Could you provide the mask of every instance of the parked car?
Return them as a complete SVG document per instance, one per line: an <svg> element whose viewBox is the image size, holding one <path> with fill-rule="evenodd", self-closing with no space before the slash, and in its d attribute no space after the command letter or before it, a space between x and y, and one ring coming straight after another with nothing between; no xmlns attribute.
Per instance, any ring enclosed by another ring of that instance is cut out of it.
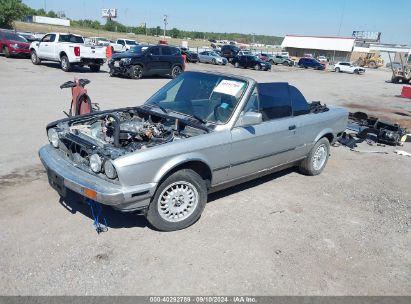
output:
<svg viewBox="0 0 411 304"><path fill-rule="evenodd" d="M221 50L217 49L213 49L213 53L214 52L221 57L224 57L222 54Z"/></svg>
<svg viewBox="0 0 411 304"><path fill-rule="evenodd" d="M335 72L345 72L355 74L361 74L365 73L365 68L359 67L360 66L355 66L350 62L337 62L339 63L335 64L334 69Z"/></svg>
<svg viewBox="0 0 411 304"><path fill-rule="evenodd" d="M85 38L85 42L94 45L106 46L110 45L110 41L107 39L103 37L87 37L89 38Z"/></svg>
<svg viewBox="0 0 411 304"><path fill-rule="evenodd" d="M261 53L256 55L263 61L266 61L270 63L271 64L273 64L273 55L265 53Z"/></svg>
<svg viewBox="0 0 411 304"><path fill-rule="evenodd" d="M237 56L252 55L254 54L249 50L240 50L237 54Z"/></svg>
<svg viewBox="0 0 411 304"><path fill-rule="evenodd" d="M319 70L323 70L325 69L325 65L321 63L317 60L314 58L304 57L299 59L297 66L304 68L311 68Z"/></svg>
<svg viewBox="0 0 411 304"><path fill-rule="evenodd" d="M113 49L114 50L112 51L117 53L125 51L126 49L122 44L116 43L118 42L114 40L110 40L110 47L111 45Z"/></svg>
<svg viewBox="0 0 411 304"><path fill-rule="evenodd" d="M88 66L92 72L98 72L106 60L106 48L99 46L85 46L83 37L77 35L66 33L47 33L40 41L32 42L30 46L31 59L32 63L36 65L40 64L42 60L59 62L63 71L67 72L71 70L72 66L76 65L79 66Z"/></svg>
<svg viewBox="0 0 411 304"><path fill-rule="evenodd" d="M272 59L274 65L280 64L288 66L294 66L294 61L289 58L279 55L274 55Z"/></svg>
<svg viewBox="0 0 411 304"><path fill-rule="evenodd" d="M231 63L237 68L241 67L246 68L254 68L255 70L259 70L270 71L271 69L271 64L258 58L257 56L253 55L244 55L242 56L238 56L234 58L233 59Z"/></svg>
<svg viewBox="0 0 411 304"><path fill-rule="evenodd" d="M184 60L179 49L175 47L164 45L140 45L132 47L129 51L113 55L112 59L107 62L110 69L110 76L126 76L135 79L139 79L146 75L169 75L174 78L184 71L185 67Z"/></svg>
<svg viewBox="0 0 411 304"><path fill-rule="evenodd" d="M29 51L30 44L25 38L17 34L12 31L4 30L0 30L0 52L6 57L19 56L30 57L30 49Z"/></svg>
<svg viewBox="0 0 411 304"><path fill-rule="evenodd" d="M33 33L25 32L19 32L17 33L20 37L21 36L24 38L30 43L34 41L39 41L40 39L36 37Z"/></svg>
<svg viewBox="0 0 411 304"><path fill-rule="evenodd" d="M135 46L139 44L134 40L130 39L119 38L121 39L117 39L116 43L122 45L122 51L125 51L130 49L130 48Z"/></svg>
<svg viewBox="0 0 411 304"><path fill-rule="evenodd" d="M145 215L152 226L161 231L171 231L186 228L197 221L206 205L208 194L287 167L297 166L305 175L318 175L325 169L330 153L330 147L346 129L348 114L347 110L308 102L297 88L287 83L258 83L250 78L217 73L197 72L185 72L164 86L141 106L109 110L58 120L47 125L46 130L50 143L40 149L39 156L46 169L50 185L63 197L70 191L125 212L134 212L138 210ZM259 208L257 204L247 208Z"/></svg>
<svg viewBox="0 0 411 304"><path fill-rule="evenodd" d="M221 52L223 57L224 57L229 61L230 61L235 57L236 57L239 52L240 52L240 48L237 47L233 45L228 44L230 45L223 45L221 48Z"/></svg>
<svg viewBox="0 0 411 304"><path fill-rule="evenodd" d="M114 41L111 41L103 37L90 37L87 39L89 44L108 47L107 46L113 47L112 48L113 52L121 52L126 50L123 46L122 44L119 44Z"/></svg>
<svg viewBox="0 0 411 304"><path fill-rule="evenodd" d="M317 59L320 63L324 64L328 63L328 61L327 57L323 56L318 56Z"/></svg>
<svg viewBox="0 0 411 304"><path fill-rule="evenodd" d="M204 52L200 52L198 56L199 58L199 62L204 63L211 63L217 65L226 65L228 61L227 60L226 58L222 57L215 52L213 51L202 51Z"/></svg>
<svg viewBox="0 0 411 304"><path fill-rule="evenodd" d="M186 56L186 61L190 63L195 63L199 62L199 57L197 53L184 48L181 48L181 54Z"/></svg>

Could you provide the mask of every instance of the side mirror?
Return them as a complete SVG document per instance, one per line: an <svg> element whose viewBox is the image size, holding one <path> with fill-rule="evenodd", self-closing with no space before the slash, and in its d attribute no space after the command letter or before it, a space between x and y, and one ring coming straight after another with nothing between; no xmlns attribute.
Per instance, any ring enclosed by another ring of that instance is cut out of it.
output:
<svg viewBox="0 0 411 304"><path fill-rule="evenodd" d="M237 124L237 126L243 126L243 127L247 126L254 125L258 124L262 122L262 115L261 113L253 112L246 112L242 114Z"/></svg>

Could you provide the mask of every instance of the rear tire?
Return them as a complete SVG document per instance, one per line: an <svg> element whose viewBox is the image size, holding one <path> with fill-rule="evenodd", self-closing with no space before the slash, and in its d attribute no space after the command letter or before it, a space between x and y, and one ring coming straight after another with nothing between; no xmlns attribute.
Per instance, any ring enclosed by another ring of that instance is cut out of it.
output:
<svg viewBox="0 0 411 304"><path fill-rule="evenodd" d="M60 61L61 67L61 69L65 72L69 72L71 69L71 65L67 56L63 55L61 58L61 63Z"/></svg>
<svg viewBox="0 0 411 304"><path fill-rule="evenodd" d="M32 63L35 65L37 65L41 63L41 61L38 57L36 53L37 52L33 50L32 52L31 50L31 55L30 55Z"/></svg>
<svg viewBox="0 0 411 304"><path fill-rule="evenodd" d="M206 181L202 179L200 175L189 169L183 169L172 174L168 177L159 185L147 211L146 218L153 227L161 231L173 231L183 229L188 227L195 223L200 217L205 207L207 200L207 192Z"/></svg>
<svg viewBox="0 0 411 304"><path fill-rule="evenodd" d="M317 141L317 142L312 149L305 159L301 162L299 168L302 173L308 175L312 176L320 174L324 169L327 163L329 157L330 151L330 143L327 138L324 137Z"/></svg>
<svg viewBox="0 0 411 304"><path fill-rule="evenodd" d="M171 74L171 76L173 79L179 76L182 72L182 70L180 66L177 65L173 67L170 74Z"/></svg>
<svg viewBox="0 0 411 304"><path fill-rule="evenodd" d="M89 67L92 73L93 72L99 72L101 67L99 66L101 65L90 65Z"/></svg>
<svg viewBox="0 0 411 304"><path fill-rule="evenodd" d="M3 49L3 53L6 58L10 58L11 55L10 54L9 50L7 46L4 46Z"/></svg>

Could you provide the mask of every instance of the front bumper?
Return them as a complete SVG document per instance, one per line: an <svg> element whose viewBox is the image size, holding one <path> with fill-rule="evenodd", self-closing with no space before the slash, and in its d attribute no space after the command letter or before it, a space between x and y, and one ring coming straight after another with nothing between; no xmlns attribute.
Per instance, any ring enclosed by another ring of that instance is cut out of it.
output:
<svg viewBox="0 0 411 304"><path fill-rule="evenodd" d="M30 51L29 49L15 48L9 48L9 50L10 54L20 56L30 56Z"/></svg>
<svg viewBox="0 0 411 304"><path fill-rule="evenodd" d="M124 186L106 181L97 176L92 175L78 168L59 151L50 145L45 145L39 151L39 156L47 172L50 185L61 195L65 196L67 188L81 195L92 199L105 205L109 205L116 209L127 212L143 209L149 205L151 198L154 194L158 183L150 183L134 186Z"/></svg>
<svg viewBox="0 0 411 304"><path fill-rule="evenodd" d="M121 61L117 61L112 60L108 61L108 66L110 70L110 72L114 75L121 75L125 76L129 75L130 71L130 65L124 65ZM117 62L117 64L114 63Z"/></svg>

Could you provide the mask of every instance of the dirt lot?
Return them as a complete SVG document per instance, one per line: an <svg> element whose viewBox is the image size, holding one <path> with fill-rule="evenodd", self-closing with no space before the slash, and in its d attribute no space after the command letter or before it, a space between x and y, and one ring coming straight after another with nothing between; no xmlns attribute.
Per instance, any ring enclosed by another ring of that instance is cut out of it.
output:
<svg viewBox="0 0 411 304"><path fill-rule="evenodd" d="M392 148L360 146L364 150L381 150L389 154L354 153L342 147L333 148L331 158L323 174L315 177L304 176L292 169L262 178L210 196L202 217L193 227L170 234L153 231L142 217L103 209L109 225L108 232L96 235L88 208L74 200L64 203L48 185L46 176L36 153L40 146L47 143L44 127L48 122L62 117L62 110L68 109L69 91L59 89L60 84L76 76L90 79L89 92L94 102L99 102L103 109L140 104L170 79L153 78L136 81L109 77L105 70L94 75L84 68L65 74L54 63L35 67L27 59L7 59L0 57L0 105L2 116L0 120L0 139L3 144L0 153L0 243L0 290L3 295L109 295L203 294L300 295L411 295L411 240L410 236L411 214L411 158L394 154ZM398 98L402 86L384 82L391 76L386 70L368 71L361 76L274 66L272 73L197 64L187 67L192 70L220 70L247 75L261 81L287 81L301 89L308 99L368 111L411 126L411 101ZM407 145L401 149L411 152L411 146Z"/></svg>

